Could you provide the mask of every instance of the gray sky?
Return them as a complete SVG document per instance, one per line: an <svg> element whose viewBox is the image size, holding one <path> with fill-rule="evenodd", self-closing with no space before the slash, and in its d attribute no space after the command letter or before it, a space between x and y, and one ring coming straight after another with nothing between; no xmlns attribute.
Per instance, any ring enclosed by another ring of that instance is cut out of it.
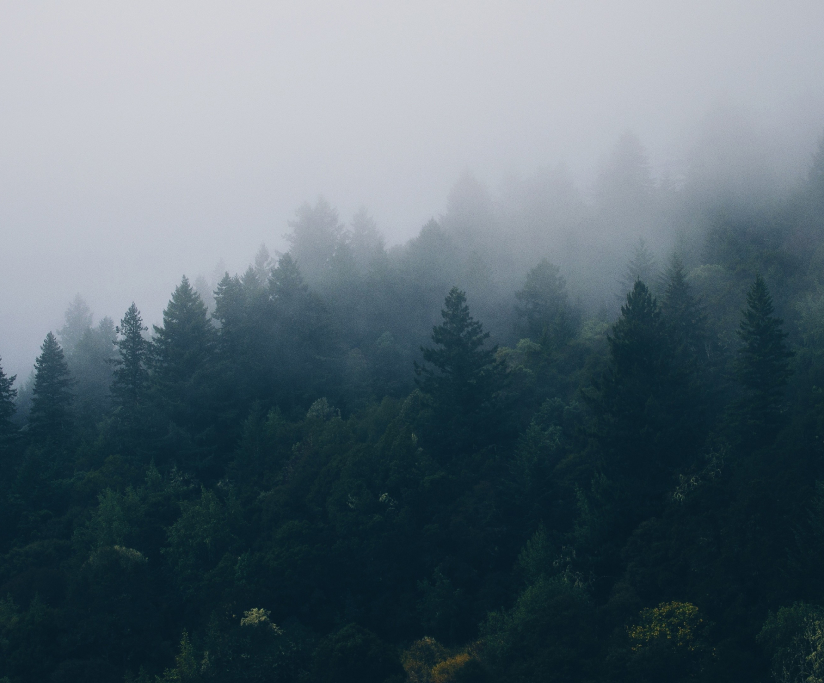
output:
<svg viewBox="0 0 824 683"><path fill-rule="evenodd" d="M745 108L768 136L778 131L794 153L803 153L824 127L824 1L678 1L406 2L142 2L0 2L0 351L6 371L26 376L47 330L59 328L68 301L79 291L97 315L119 319L133 299L153 323L182 274L209 273L221 257L232 271L244 268L262 241L275 251L298 204L323 194L347 220L364 204L393 243L410 237L431 216L442 212L449 187L467 167L494 189L506 173L529 174L543 164L566 163L583 188L617 137L630 128L642 139L656 168L674 165L702 116L718 104Z"/></svg>

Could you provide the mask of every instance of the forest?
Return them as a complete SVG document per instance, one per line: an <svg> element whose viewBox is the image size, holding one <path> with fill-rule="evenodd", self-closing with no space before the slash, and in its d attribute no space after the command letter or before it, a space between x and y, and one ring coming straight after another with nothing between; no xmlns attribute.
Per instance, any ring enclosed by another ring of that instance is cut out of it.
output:
<svg viewBox="0 0 824 683"><path fill-rule="evenodd" d="M677 681L824 682L824 139L798 183L724 184L700 173L683 184L653 180L638 140L623 137L591 198L580 194L561 169L545 169L517 182L496 202L469 173L454 185L446 211L405 244L389 246L366 209L345 224L325 199L301 205L289 225L288 250L273 256L263 246L245 272L169 283L171 295L159 325L148 325L137 301L117 317L96 320L80 295L68 306L62 328L46 331L30 379L0 373L0 682L172 683L247 681L397 683Z"/></svg>

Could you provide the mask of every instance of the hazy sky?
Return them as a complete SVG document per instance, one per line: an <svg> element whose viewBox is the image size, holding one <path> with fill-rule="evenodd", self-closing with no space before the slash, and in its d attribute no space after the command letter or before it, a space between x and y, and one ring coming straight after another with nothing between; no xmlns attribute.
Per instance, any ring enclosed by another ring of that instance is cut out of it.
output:
<svg viewBox="0 0 824 683"><path fill-rule="evenodd" d="M442 212L449 187L467 167L493 188L508 173L530 174L540 165L565 162L582 186L624 130L632 129L645 144L656 168L676 162L682 144L704 114L720 104L746 108L766 131L781 131L790 143L807 145L824 127L824 1L772 2L716 0L656 1L358 2L38 2L0 1L0 352L5 370L26 376L46 332L61 326L63 312L76 292L84 296L97 316L120 318L133 299L153 323L182 274L209 273L221 257L233 271L244 268L262 241L277 250L297 205L323 194L347 219L364 204L392 242L408 238L430 217Z"/></svg>

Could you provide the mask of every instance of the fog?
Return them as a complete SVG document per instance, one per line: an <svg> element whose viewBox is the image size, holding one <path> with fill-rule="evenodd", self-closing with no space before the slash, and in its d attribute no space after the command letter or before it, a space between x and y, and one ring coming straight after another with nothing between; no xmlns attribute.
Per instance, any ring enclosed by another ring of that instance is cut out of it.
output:
<svg viewBox="0 0 824 683"><path fill-rule="evenodd" d="M577 188L586 203L597 200L597 179L628 130L642 143L654 182L683 186L699 167L703 183L729 185L731 192L789 191L805 171L824 127L824 43L822 2L692 2L582 3L578 2L256 3L3 3L0 7L0 222L3 258L0 273L0 350L4 370L25 380L46 332L60 328L68 302L79 292L96 315L119 319L134 299L148 322L155 322L182 274L211 277L221 259L230 272L243 271L263 242L272 252L287 250L288 224L301 204L324 196L346 222L365 205L391 245L413 238L429 219L446 213L450 189L469 170L497 203L506 203L509 189L546 174L559 173ZM617 221L612 229L626 231L627 243L638 236Z"/></svg>

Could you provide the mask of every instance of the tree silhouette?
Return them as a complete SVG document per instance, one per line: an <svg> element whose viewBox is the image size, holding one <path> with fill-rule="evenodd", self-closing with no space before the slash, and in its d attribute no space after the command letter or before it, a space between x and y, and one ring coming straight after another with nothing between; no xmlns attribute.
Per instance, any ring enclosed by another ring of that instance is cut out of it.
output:
<svg viewBox="0 0 824 683"><path fill-rule="evenodd" d="M788 335L782 329L783 320L773 315L774 309L771 296L762 277L758 274L747 295L747 307L743 310L738 332L742 345L739 350L736 367L738 380L746 392L740 406L745 431L756 438L768 435L777 428L781 412L781 405L785 386L791 373L790 360L794 354L788 348L785 341Z"/></svg>
<svg viewBox="0 0 824 683"><path fill-rule="evenodd" d="M41 355L35 360L35 376L29 420L32 437L39 441L57 442L69 433L71 425L72 382L63 351L52 332L49 331L41 347Z"/></svg>

